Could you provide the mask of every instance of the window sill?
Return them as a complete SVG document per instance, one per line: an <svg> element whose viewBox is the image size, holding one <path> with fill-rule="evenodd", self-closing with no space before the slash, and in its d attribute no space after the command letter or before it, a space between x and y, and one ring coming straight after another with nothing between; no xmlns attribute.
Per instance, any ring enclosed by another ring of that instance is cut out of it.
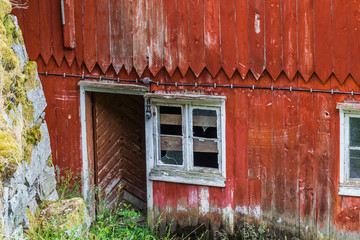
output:
<svg viewBox="0 0 360 240"><path fill-rule="evenodd" d="M209 186L220 187L225 187L226 178L220 174L209 173L195 172L184 171L164 169L152 169L149 175L149 180L160 181L171 182L188 184L197 185Z"/></svg>
<svg viewBox="0 0 360 240"><path fill-rule="evenodd" d="M338 187L339 191L338 194L344 196L349 196L360 197L360 184L340 184L339 189Z"/></svg>

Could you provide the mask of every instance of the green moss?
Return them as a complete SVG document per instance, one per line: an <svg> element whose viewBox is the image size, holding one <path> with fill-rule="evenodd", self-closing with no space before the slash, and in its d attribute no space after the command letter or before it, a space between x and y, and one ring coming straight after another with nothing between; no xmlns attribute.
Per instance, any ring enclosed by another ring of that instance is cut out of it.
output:
<svg viewBox="0 0 360 240"><path fill-rule="evenodd" d="M20 60L13 50L12 45L23 41L21 32L14 23L14 18L8 14L11 10L11 4L6 0L0 0L0 74L1 78L0 85L0 174L1 178L0 181L5 179L14 173L19 163L23 161L30 162L33 147L41 141L42 137L40 129L42 122L32 127L28 127L34 120L34 109L31 103L27 97L27 92L35 88L39 83L37 80L37 66L35 62L27 62L22 71ZM7 125L5 118L1 115L4 110L13 120L11 126Z"/></svg>
<svg viewBox="0 0 360 240"><path fill-rule="evenodd" d="M42 139L42 134L40 128L42 123L39 123L37 124L31 128L28 128L25 136L26 140L27 143L33 145L37 145Z"/></svg>
<svg viewBox="0 0 360 240"><path fill-rule="evenodd" d="M16 140L11 132L7 131L0 130L0 175L2 179L6 179L7 177L11 175L15 172L18 165L18 162L22 160L22 149L18 141L16 141Z"/></svg>
<svg viewBox="0 0 360 240"><path fill-rule="evenodd" d="M52 167L53 166L53 162L52 155L51 153L50 155L46 163L46 164L48 167Z"/></svg>
<svg viewBox="0 0 360 240"><path fill-rule="evenodd" d="M3 21L6 15L11 12L12 8L12 7L11 3L7 0L0 0L0 20Z"/></svg>
<svg viewBox="0 0 360 240"><path fill-rule="evenodd" d="M3 40L1 41L0 42L1 61L1 63L2 65L6 71L10 71L15 69L16 67L20 65L20 62L18 56L14 54L14 53L10 46L5 44Z"/></svg>
<svg viewBox="0 0 360 240"><path fill-rule="evenodd" d="M6 37L10 45L12 45L13 41L16 44L18 44L20 39L21 42L22 40L22 36L21 31L17 29L13 21L12 16L8 15L7 14L4 18L3 25L4 25Z"/></svg>
<svg viewBox="0 0 360 240"><path fill-rule="evenodd" d="M25 86L27 90L31 90L35 88L36 87L38 87L36 79L37 75L37 66L36 62L30 61L28 61L28 62L24 67L25 82Z"/></svg>
<svg viewBox="0 0 360 240"><path fill-rule="evenodd" d="M24 159L30 164L31 159L31 155L33 147L37 145L42 139L43 137L40 129L42 122L39 123L30 128L26 128L25 133L23 133L23 137L25 141L23 146L24 154Z"/></svg>
<svg viewBox="0 0 360 240"><path fill-rule="evenodd" d="M34 110L31 102L27 100L26 90L24 86L25 82L25 78L22 76L17 75L11 78L13 78L13 79L9 88L8 89L5 87L3 92L6 97L5 102L5 106L8 114L12 109L18 116L19 114L17 110L20 104L22 108L22 115L23 119L29 122L33 121L33 116Z"/></svg>

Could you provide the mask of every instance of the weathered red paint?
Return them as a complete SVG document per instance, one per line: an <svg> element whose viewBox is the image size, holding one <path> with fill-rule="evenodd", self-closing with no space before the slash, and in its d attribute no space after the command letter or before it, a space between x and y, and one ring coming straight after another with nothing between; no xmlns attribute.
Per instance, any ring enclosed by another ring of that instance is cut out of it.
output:
<svg viewBox="0 0 360 240"><path fill-rule="evenodd" d="M95 16L96 22L96 37L97 57L96 55L97 63L103 72L106 72L110 64L110 35L109 16L109 12L110 0L105 0L100 2L95 0L96 8L96 18ZM117 24L121 23L114 23Z"/></svg>
<svg viewBox="0 0 360 240"><path fill-rule="evenodd" d="M134 79L146 76L158 82L237 84L248 85L359 91L359 71L358 14L357 1L346 2L334 0L323 5L310 1L253 1L241 0L227 3L216 0L161 1L147 0L109 0L105 1L83 0L74 0L76 46L75 50L65 50L61 22L60 1L29 1L29 9L13 11L18 15L31 60L37 60L39 71L72 74L83 74ZM302 232L300 237L315 238L319 233L332 237L345 237L347 232L359 232L360 223L359 198L338 196L339 176L339 117L336 103L346 100L360 100L358 96L301 92L241 89L180 87L151 85L151 90L157 92L182 92L186 91L227 96L226 107L226 139L227 179L225 188L206 187L153 181L153 213L167 223L176 218L175 226L193 226L203 223L213 231L220 227L232 211L234 223L244 218L260 221L265 220L280 228L286 226L289 231ZM62 169L68 168L79 174L82 166L78 78L41 76L47 100L46 119L49 127L54 163Z"/></svg>
<svg viewBox="0 0 360 240"><path fill-rule="evenodd" d="M63 0L63 4L64 8L63 13L64 11L63 27L63 35L64 47L70 49L75 49L76 45L75 24L75 4L74 0Z"/></svg>
<svg viewBox="0 0 360 240"><path fill-rule="evenodd" d="M298 31L298 70L307 82L314 72L314 42L313 19L313 1L309 0L302 1L297 1L297 11L298 25L297 23Z"/></svg>
<svg viewBox="0 0 360 240"><path fill-rule="evenodd" d="M264 0L259 0L257 1L248 1L248 14L249 20L248 18L249 44L249 58L250 70L257 80L258 80L265 69L265 28L265 9Z"/></svg>
<svg viewBox="0 0 360 240"><path fill-rule="evenodd" d="M315 54L314 58L315 70L316 73L323 82L327 80L332 72L332 58L332 51L330 51L328 46L332 46L332 35L331 26L332 22L331 15L331 1L314 1L314 38Z"/></svg>
<svg viewBox="0 0 360 240"><path fill-rule="evenodd" d="M283 62L283 67L284 71L290 80L293 80L298 68L298 63L297 59L298 55L297 50L297 23L296 25L297 19L297 12L296 1L288 0L283 0L282 3L282 14L281 18L282 22L281 24L282 28L282 36L283 48L282 52Z"/></svg>
<svg viewBox="0 0 360 240"><path fill-rule="evenodd" d="M219 35L220 27L219 21L220 13L220 7L219 0L209 0L204 2L205 6L204 5L205 17L204 39L205 49L205 63L208 70L211 73L212 77L215 77L221 67L220 43L220 33Z"/></svg>
<svg viewBox="0 0 360 240"><path fill-rule="evenodd" d="M265 18L266 24L265 22L266 42L266 64L267 70L273 79L277 79L280 73L283 68L282 63L283 58L282 47L283 46L281 36L282 26L281 28L282 23L281 18L281 0L271 0L269 1L265 1ZM286 36L288 33L283 34ZM289 53L285 55L290 55ZM286 4L286 2L283 3Z"/></svg>
<svg viewBox="0 0 360 240"><path fill-rule="evenodd" d="M220 26L226 27L221 31L221 43L222 47L221 56L221 60L222 68L226 74L229 79L234 73L236 69L236 54L233 49L236 49L236 39L235 34L236 36L235 25L235 1L229 0L220 0Z"/></svg>

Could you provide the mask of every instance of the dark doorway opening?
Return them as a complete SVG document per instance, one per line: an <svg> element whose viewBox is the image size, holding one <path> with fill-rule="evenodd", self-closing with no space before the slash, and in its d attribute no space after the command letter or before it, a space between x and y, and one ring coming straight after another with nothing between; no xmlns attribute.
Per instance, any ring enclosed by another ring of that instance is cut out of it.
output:
<svg viewBox="0 0 360 240"><path fill-rule="evenodd" d="M144 107L144 100L143 96L122 94L100 93L92 92L94 93L87 93L86 101L91 103L91 108L87 106L87 138L93 143L88 147L94 150L89 152L93 157L93 165L88 168L94 170L94 184L99 189L95 199L96 204L99 204L100 199L108 206L112 207L121 202L126 202L141 211L146 209L146 169L145 146L145 130Z"/></svg>

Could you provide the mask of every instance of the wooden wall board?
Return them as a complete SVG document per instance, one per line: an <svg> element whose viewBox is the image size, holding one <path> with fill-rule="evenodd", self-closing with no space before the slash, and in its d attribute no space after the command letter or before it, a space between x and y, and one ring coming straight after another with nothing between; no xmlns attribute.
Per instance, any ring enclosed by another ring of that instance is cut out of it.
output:
<svg viewBox="0 0 360 240"><path fill-rule="evenodd" d="M133 7L133 57L134 67L138 75L138 76L142 76L143 72L144 72L147 65L146 35L146 0L134 0ZM114 41L121 43L118 38L114 35ZM115 0L111 1L119 2Z"/></svg>
<svg viewBox="0 0 360 240"><path fill-rule="evenodd" d="M189 65L189 60L188 39L189 39L188 32L189 27L188 26L188 1L182 0L178 0L177 3L177 19L178 47L178 59L179 63L178 67L183 77L184 76L185 76L187 72Z"/></svg>
<svg viewBox="0 0 360 240"><path fill-rule="evenodd" d="M349 41L344 41L344 38L349 38L349 19L348 15L349 9L349 1L335 0L332 3L332 17L333 27L332 31L333 41L333 71L338 80L342 83L344 82L350 71L349 67L350 65L349 51L350 51L349 45Z"/></svg>
<svg viewBox="0 0 360 240"><path fill-rule="evenodd" d="M284 102L286 97L285 95L286 93L282 91L274 91L272 94L272 102L273 106L272 117L273 121L272 128L273 132L272 137L272 161L274 172L273 178L274 183L273 202L273 207L272 212L274 216L274 219L279 219L281 215L285 215L286 183L286 165L285 136L285 114L286 114ZM275 83L274 81L274 86L279 87L286 87L286 80L284 75L280 75L279 79Z"/></svg>
<svg viewBox="0 0 360 240"><path fill-rule="evenodd" d="M83 11L82 0L75 0L75 34L76 42L75 55L78 66L80 68L83 62L84 57L83 56L84 52L83 33Z"/></svg>
<svg viewBox="0 0 360 240"><path fill-rule="evenodd" d="M359 85L360 83L360 69L357 64L360 60L360 46L357 41L360 37L360 30L359 32L360 24L360 13L359 6L360 2L357 0L350 0L349 3L349 38L350 60L350 72L352 76Z"/></svg>
<svg viewBox="0 0 360 240"><path fill-rule="evenodd" d="M312 28L313 26L313 0L305 0L303 1L297 1L297 12L298 26L297 24L298 32L298 70L301 74L305 81L308 81L314 72L314 33Z"/></svg>
<svg viewBox="0 0 360 240"><path fill-rule="evenodd" d="M236 42L235 9L235 1L229 0L221 0L220 3L220 25L222 26L221 31L221 60L222 68L226 74L229 79L231 78L235 71L237 66L236 57Z"/></svg>
<svg viewBox="0 0 360 240"><path fill-rule="evenodd" d="M249 102L248 95L250 90L241 89L235 90L235 95L233 100L236 104L235 103L234 116L234 127L233 131L241 134L234 134L235 154L234 152L235 158L234 168L236 172L235 176L234 193L235 215L235 222L240 221L245 218L249 211L249 197L248 174L248 168L249 164L248 157L248 133L247 135L248 127L248 100Z"/></svg>
<svg viewBox="0 0 360 240"><path fill-rule="evenodd" d="M39 30L40 49L40 53L46 65L48 64L50 59L53 54L52 44L52 40L51 31L52 16L51 15L51 1L45 1L40 3L39 6L39 12L43 14L39 14L39 26L41 30L40 32Z"/></svg>
<svg viewBox="0 0 360 240"><path fill-rule="evenodd" d="M63 22L62 26L63 30L63 39L64 47L67 49L75 49L76 45L75 24L75 4L74 0L63 1L63 11L64 15L63 16Z"/></svg>
<svg viewBox="0 0 360 240"><path fill-rule="evenodd" d="M97 52L96 29L96 4L95 0L84 0L84 8L83 12L84 16L83 17L84 26L84 49L86 49L86 51L84 51L84 62L86 66L90 73L94 68L97 60L96 55L97 57Z"/></svg>
<svg viewBox="0 0 360 240"><path fill-rule="evenodd" d="M270 90L265 90L260 93L259 112L263 114L260 115L261 120L260 124L261 144L260 159L261 188L261 201L260 203L263 219L272 219L272 205L275 185L274 184L274 174L272 152L272 139L273 131L272 124L273 120L272 116L273 112L273 92ZM267 74L260 80L260 86L268 86L272 84L272 78Z"/></svg>
<svg viewBox="0 0 360 240"><path fill-rule="evenodd" d="M101 1L95 1L96 7L96 49L97 47L96 54L97 52L96 58L96 62L104 74L107 70L111 62L110 57L110 41L111 37L110 32L112 30L110 24L110 20L113 16L110 13L110 0L105 0Z"/></svg>
<svg viewBox="0 0 360 240"><path fill-rule="evenodd" d="M124 0L122 3L123 3L122 8L123 8L122 13L123 13L122 17L122 23L127 23L122 25L123 34L122 45L122 49L124 60L124 66L127 73L129 75L132 70L133 66L133 31L133 5L131 1Z"/></svg>
<svg viewBox="0 0 360 240"><path fill-rule="evenodd" d="M204 19L205 23L204 32L205 58L206 67L209 72L214 79L221 67L220 42L220 33L219 35L220 29L220 5L219 0L209 0L204 2L204 10L205 14Z"/></svg>
<svg viewBox="0 0 360 240"><path fill-rule="evenodd" d="M284 94L284 154L285 180L285 199L284 205L285 217L290 224L289 228L300 229L300 224L299 205L300 201L299 196L299 163L300 159L299 154L299 139L301 122L300 122L299 99L298 92L293 92L285 91ZM297 87L297 77L291 83L286 76L287 75L283 74L279 77L284 79L285 85L290 86ZM298 233L297 235L298 239L300 237Z"/></svg>
<svg viewBox="0 0 360 240"><path fill-rule="evenodd" d="M243 79L245 78L249 70L249 54L248 39L249 41L248 34L248 1L246 0L237 0L236 2L235 0L236 14L236 40L237 46L236 50L237 58L237 68L241 75Z"/></svg>
<svg viewBox="0 0 360 240"><path fill-rule="evenodd" d="M115 71L117 75L120 71L122 67L124 62L124 58L122 50L123 35L122 26L122 16L123 14L122 1L116 0L110 0L110 56L112 65L115 70Z"/></svg>
<svg viewBox="0 0 360 240"><path fill-rule="evenodd" d="M26 27L24 27L23 31L25 43L28 46L27 51L28 54L30 59L36 60L39 55L40 51L40 47L39 36L40 32L39 15L39 0L34 0L25 10L24 8L23 18L26 19Z"/></svg>
<svg viewBox="0 0 360 240"><path fill-rule="evenodd" d="M265 0L258 0L256 1L248 1L248 19L249 23L248 27L249 41L249 59L250 69L256 79L259 79L265 69L265 26Z"/></svg>
<svg viewBox="0 0 360 240"><path fill-rule="evenodd" d="M163 1L163 7L164 41L164 66L171 77L175 70L178 65L177 46L178 42L177 27L176 3L176 0L170 0L166 1Z"/></svg>
<svg viewBox="0 0 360 240"><path fill-rule="evenodd" d="M323 82L326 82L333 70L332 57L333 51L329 51L329 47L331 47L333 43L332 24L332 5L331 1L326 1L322 2L318 1L314 1L314 35L315 57L314 61L315 65L315 72Z"/></svg>
<svg viewBox="0 0 360 240"><path fill-rule="evenodd" d="M51 2L51 32L46 34L51 35L52 39L52 46L53 56L58 66L60 66L64 57L64 53L63 40L61 28L62 28L61 11L59 11L59 10L61 6L60 1L56 0L50 0ZM30 60L36 60L31 58L30 58ZM43 2L42 0L41 3Z"/></svg>
<svg viewBox="0 0 360 240"><path fill-rule="evenodd" d="M281 4L284 4L286 7L286 2L282 2L279 0L271 0L269 1L265 1L265 29L264 29L266 37L266 68L270 75L273 79L277 79L280 73L283 68L283 52L282 45L283 47L282 39L281 34L282 36L282 20L281 11L282 7ZM288 56L291 56L290 52L285 54ZM291 31L283 34L291 34ZM291 22L286 22L286 24L291 24Z"/></svg>
<svg viewBox="0 0 360 240"><path fill-rule="evenodd" d="M150 0L146 0L147 22L147 39L148 39L147 43L149 58L148 66L149 64L149 69L153 76L156 76L158 72L159 72L163 65L163 53L162 49L163 43L163 35L161 31L158 30L163 28L162 21L162 1Z"/></svg>
<svg viewBox="0 0 360 240"><path fill-rule="evenodd" d="M315 221L314 190L314 182L313 178L314 172L314 163L316 160L314 156L315 149L314 148L315 137L314 132L315 132L314 113L315 111L313 103L313 97L314 95L308 92L299 92L299 112L301 112L299 121L302 123L299 130L300 135L299 136L299 195L300 201L299 205L300 217L300 221L310 226L309 232L314 232ZM298 87L306 87L306 81L300 76L298 76ZM313 236L302 236L303 237L315 237ZM312 84L311 80L309 83Z"/></svg>
<svg viewBox="0 0 360 240"><path fill-rule="evenodd" d="M282 3L282 12L281 19L282 33L283 48L282 52L283 60L283 69L286 74L290 80L293 80L298 69L298 51L297 46L298 48L297 29L297 7L296 5L297 1L288 0L284 0Z"/></svg>
<svg viewBox="0 0 360 240"><path fill-rule="evenodd" d="M315 169L319 169L314 173L315 205L315 211L317 228L317 232L329 235L329 186L329 171L330 145L331 138L330 131L330 111L331 95L314 94L314 108L319 110L314 112L315 130L315 159L318 159L314 164ZM315 78L315 86L319 89L330 89L330 80L324 85L319 78Z"/></svg>
<svg viewBox="0 0 360 240"><path fill-rule="evenodd" d="M189 65L191 69L194 73L197 78L200 74L205 66L205 59L204 36L204 18L198 18L198 16L203 16L204 12L204 0L188 0L188 9L191 9L191 14L188 15L188 22L189 30L188 28L189 33L188 37L189 59Z"/></svg>

